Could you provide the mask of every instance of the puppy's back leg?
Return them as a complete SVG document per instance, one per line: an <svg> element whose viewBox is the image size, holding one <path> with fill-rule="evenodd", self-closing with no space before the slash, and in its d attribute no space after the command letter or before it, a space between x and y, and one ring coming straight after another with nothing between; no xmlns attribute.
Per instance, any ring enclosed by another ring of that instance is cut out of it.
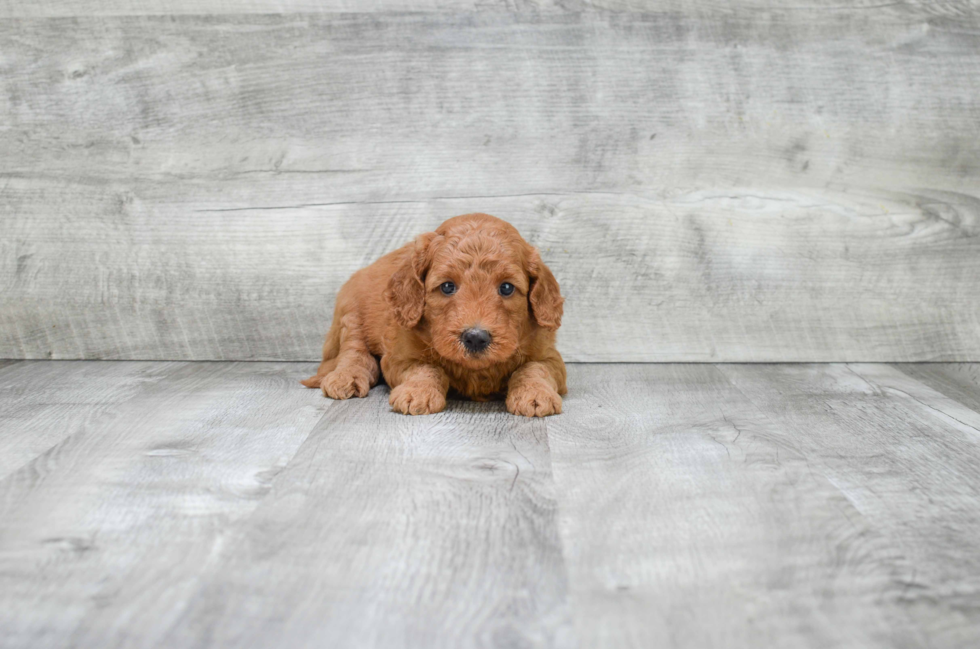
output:
<svg viewBox="0 0 980 649"><path fill-rule="evenodd" d="M331 327L325 339L322 352L322 361L315 375L307 379L301 381L301 384L309 388L319 388L324 377L335 369L337 365L342 331L342 324L343 316L337 313L335 313Z"/></svg>
<svg viewBox="0 0 980 649"><path fill-rule="evenodd" d="M336 399L346 399L354 396L365 397L370 389L378 382L380 371L378 361L370 352L364 336L365 333L360 320L356 313L349 313L341 317L339 331L339 352L336 358L324 361L321 365L321 370L327 368L327 373L320 379L319 386L326 396ZM313 376L308 382L318 378Z"/></svg>
<svg viewBox="0 0 980 649"><path fill-rule="evenodd" d="M322 361L315 375L299 382L307 388L319 388L323 378L325 376L331 372L336 368L339 359L335 357L334 358L326 359Z"/></svg>

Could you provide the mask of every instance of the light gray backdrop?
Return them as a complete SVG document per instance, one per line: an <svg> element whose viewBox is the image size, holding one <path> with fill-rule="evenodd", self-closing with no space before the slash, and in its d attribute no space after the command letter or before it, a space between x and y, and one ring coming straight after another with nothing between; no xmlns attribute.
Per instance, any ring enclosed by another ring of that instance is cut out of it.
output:
<svg viewBox="0 0 980 649"><path fill-rule="evenodd" d="M351 272L454 214L484 210L512 221L541 251L562 284L568 307L558 346L571 361L980 361L980 5L975 2L881 2L843 0L712 2L416 0L123 2L119 0L0 1L0 358L316 359L332 310L334 292Z"/></svg>

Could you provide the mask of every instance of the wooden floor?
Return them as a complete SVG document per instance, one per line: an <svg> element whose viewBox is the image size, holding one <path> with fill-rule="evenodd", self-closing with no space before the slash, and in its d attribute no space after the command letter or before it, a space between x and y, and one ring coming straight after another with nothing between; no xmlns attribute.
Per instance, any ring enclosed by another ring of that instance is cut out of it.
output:
<svg viewBox="0 0 980 649"><path fill-rule="evenodd" d="M497 403L452 402L442 415L414 418L391 414L384 386L364 400L332 402L296 383L314 368L308 363L0 362L0 644L4 647L545 647L980 647L980 365L572 365L564 415L541 421L512 417Z"/></svg>

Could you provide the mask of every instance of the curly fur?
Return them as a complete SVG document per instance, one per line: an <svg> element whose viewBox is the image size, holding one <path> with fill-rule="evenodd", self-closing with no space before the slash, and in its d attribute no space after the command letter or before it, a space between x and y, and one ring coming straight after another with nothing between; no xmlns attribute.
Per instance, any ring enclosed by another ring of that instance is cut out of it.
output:
<svg viewBox="0 0 980 649"><path fill-rule="evenodd" d="M382 374L391 389L389 401L394 410L408 414L427 414L444 410L448 390L478 401L506 395L506 408L515 415L540 416L561 413L561 395L567 393L565 365L555 347L555 331L560 327L564 301L556 280L539 255L510 224L487 214L474 213L455 217L354 274L338 293L333 322L323 348L323 360L315 376L301 382L335 399L365 396ZM463 331L478 324L492 335L490 346L481 354L468 353L460 339ZM445 297L438 287L449 280L458 286L457 293ZM514 295L502 298L497 289L504 281L515 285Z"/></svg>

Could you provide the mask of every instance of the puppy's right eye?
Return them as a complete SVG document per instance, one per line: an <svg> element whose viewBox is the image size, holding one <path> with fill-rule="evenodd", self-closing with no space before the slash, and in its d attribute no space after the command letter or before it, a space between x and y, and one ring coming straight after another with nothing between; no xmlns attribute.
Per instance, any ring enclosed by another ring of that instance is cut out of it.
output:
<svg viewBox="0 0 980 649"><path fill-rule="evenodd" d="M448 296L454 294L456 291L456 285L452 282L448 281L440 284L440 289L443 294Z"/></svg>

